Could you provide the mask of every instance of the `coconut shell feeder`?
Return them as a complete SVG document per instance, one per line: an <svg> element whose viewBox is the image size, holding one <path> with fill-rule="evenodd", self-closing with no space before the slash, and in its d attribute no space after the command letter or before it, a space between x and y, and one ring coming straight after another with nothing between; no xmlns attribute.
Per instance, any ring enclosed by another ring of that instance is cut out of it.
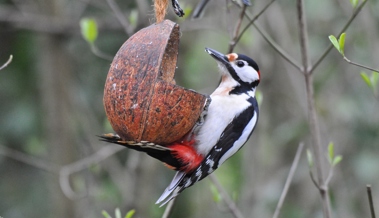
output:
<svg viewBox="0 0 379 218"><path fill-rule="evenodd" d="M107 76L104 91L104 96L103 100L106 114L113 129L123 140L130 141L148 141L160 144L167 144L182 139L195 125L204 109L207 97L194 91L182 87L175 84L174 76L177 62L180 32L179 31L179 25L169 20L165 20L140 30L132 36L124 43L115 56Z"/></svg>

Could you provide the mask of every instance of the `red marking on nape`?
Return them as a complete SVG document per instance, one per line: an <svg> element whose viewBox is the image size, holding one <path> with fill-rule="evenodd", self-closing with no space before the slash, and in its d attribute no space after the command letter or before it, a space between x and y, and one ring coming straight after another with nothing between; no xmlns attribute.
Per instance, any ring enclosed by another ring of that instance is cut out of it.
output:
<svg viewBox="0 0 379 218"><path fill-rule="evenodd" d="M192 140L188 141L175 142L168 146L167 147L171 149L172 154L176 159L184 165L178 170L183 171L186 173L189 173L196 169L199 166L203 159L203 156L200 154L198 154L194 146L195 140L191 139Z"/></svg>
<svg viewBox="0 0 379 218"><path fill-rule="evenodd" d="M257 72L259 76L259 80L261 78L261 74L259 70Z"/></svg>

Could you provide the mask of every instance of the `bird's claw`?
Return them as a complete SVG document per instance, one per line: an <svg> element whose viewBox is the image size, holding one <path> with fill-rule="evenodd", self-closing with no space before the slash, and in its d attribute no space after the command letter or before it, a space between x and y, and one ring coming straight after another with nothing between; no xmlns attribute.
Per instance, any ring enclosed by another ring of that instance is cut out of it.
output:
<svg viewBox="0 0 379 218"><path fill-rule="evenodd" d="M180 17L183 17L185 14L183 10L180 6L177 0L172 0L172 6L174 10L175 14L176 14Z"/></svg>

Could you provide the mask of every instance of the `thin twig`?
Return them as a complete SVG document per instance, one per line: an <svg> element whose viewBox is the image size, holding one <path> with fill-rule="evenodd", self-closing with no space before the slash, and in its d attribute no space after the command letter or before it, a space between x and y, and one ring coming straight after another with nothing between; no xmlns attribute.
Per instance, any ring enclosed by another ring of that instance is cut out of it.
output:
<svg viewBox="0 0 379 218"><path fill-rule="evenodd" d="M311 181L313 182L317 189L321 189L318 183L314 177L314 175L312 171L310 169L309 174L310 172Z"/></svg>
<svg viewBox="0 0 379 218"><path fill-rule="evenodd" d="M372 72L377 72L378 74L379 70L377 69L375 69L361 64L354 62L350 60L346 57L344 57L344 60L350 64L353 65L369 70L374 71Z"/></svg>
<svg viewBox="0 0 379 218"><path fill-rule="evenodd" d="M128 36L131 36L133 32L134 31L130 28L131 26L128 22L127 20L120 9L117 4L114 0L106 0L110 8L111 8L115 15L118 20L123 27L124 30Z"/></svg>
<svg viewBox="0 0 379 218"><path fill-rule="evenodd" d="M168 204L162 216L162 218L168 218L171 213L176 200L176 198L173 198Z"/></svg>
<svg viewBox="0 0 379 218"><path fill-rule="evenodd" d="M211 0L201 0L196 6L192 13L191 17L192 19L196 19L200 17L206 6L210 1Z"/></svg>
<svg viewBox="0 0 379 218"><path fill-rule="evenodd" d="M89 167L92 163L93 164L100 162L118 152L124 149L124 147L111 145L107 146L103 147L93 154L92 155L79 160L79 161L66 165L62 167L59 173L60 176L59 181L61 188L63 192L68 198L73 199L78 199L83 197L87 194L83 193L78 194L71 188L69 176L73 173L78 172Z"/></svg>
<svg viewBox="0 0 379 218"><path fill-rule="evenodd" d="M330 200L328 191L328 187L324 185L324 177L322 163L322 148L321 143L319 126L315 107L314 96L314 91L312 74L306 72L305 77L305 82L306 86L307 98L309 122L310 129L315 160L316 170L317 170L318 182L316 182L320 185L316 186L320 193L322 200L323 210L324 214L324 218L331 218L331 211Z"/></svg>
<svg viewBox="0 0 379 218"><path fill-rule="evenodd" d="M30 30L41 33L53 34L57 34L63 36L72 36L80 33L77 31L78 25L78 20L73 17L62 17L58 18L56 17L39 14L26 13L22 13L12 8L4 7L0 6L0 22L4 23L8 23L20 29ZM106 31L122 30L121 25L115 22L111 22L107 17L103 19L97 19L99 27L98 26L99 30Z"/></svg>
<svg viewBox="0 0 379 218"><path fill-rule="evenodd" d="M366 187L367 189L367 191L369 203L371 215L371 218L376 218L375 213L373 201L371 187L372 186L368 184Z"/></svg>
<svg viewBox="0 0 379 218"><path fill-rule="evenodd" d="M300 46L302 62L303 72L301 73L307 74L308 72L308 68L310 65L308 50L308 35L306 19L305 15L304 4L303 0L298 0L297 2L298 20L299 24Z"/></svg>
<svg viewBox="0 0 379 218"><path fill-rule="evenodd" d="M223 187L214 174L212 174L208 176L213 184L214 184L216 188L221 195L224 202L228 207L230 211L235 218L244 218L244 217L234 202Z"/></svg>
<svg viewBox="0 0 379 218"><path fill-rule="evenodd" d="M332 165L329 170L328 176L327 177L324 183L324 186L328 187L326 186L328 186L330 181L331 181L332 175L333 177L334 166Z"/></svg>
<svg viewBox="0 0 379 218"><path fill-rule="evenodd" d="M331 210L330 199L328 191L328 186L325 185L325 181L321 158L322 158L322 148L321 143L319 126L315 107L314 96L314 91L312 74L310 72L311 65L310 63L308 49L308 34L306 22L306 18L304 6L304 0L297 0L298 24L299 25L300 45L303 69L302 73L304 73L307 96L308 111L310 131L312 140L313 149L315 157L315 163L317 172L319 188L319 192L320 192L324 218L331 218Z"/></svg>
<svg viewBox="0 0 379 218"><path fill-rule="evenodd" d="M241 11L240 16L237 22L234 34L233 35L232 39L229 44L229 46L228 53L232 53L238 41L237 42L239 32L244 16L247 6L248 5L243 4Z"/></svg>
<svg viewBox="0 0 379 218"><path fill-rule="evenodd" d="M303 0L297 0L297 5L299 28L300 48L301 52L302 64L302 73L304 74L306 81L307 94L309 115L309 120L311 129L311 133L313 142L314 149L316 161L316 167L318 175L318 179L319 179L318 183L321 184L323 183L323 174L322 169L320 166L321 160L320 162L321 153L319 148L321 143L319 141L319 133L316 115L314 103L313 98L314 98L313 93L313 86L312 77L308 73L309 60L308 51L308 36L306 23L305 18L305 13L304 9Z"/></svg>
<svg viewBox="0 0 379 218"><path fill-rule="evenodd" d="M105 60L112 61L113 59L114 58L110 55L106 54L99 49L98 48L94 43L91 43L90 46L92 53L98 57L99 57Z"/></svg>
<svg viewBox="0 0 379 218"><path fill-rule="evenodd" d="M230 21L233 21L231 17L231 12L230 8L229 3L230 0L225 0L225 7L224 5L225 11L225 16L224 18L227 25L226 28L227 28L227 32L231 35L228 37L232 38L231 32L232 34L233 30L233 26Z"/></svg>
<svg viewBox="0 0 379 218"><path fill-rule="evenodd" d="M301 155L304 145L304 143L300 143L297 150L296 154L291 167L286 181L282 192L278 203L274 213L273 218L277 218L278 217L284 201L291 183L295 172L297 168Z"/></svg>
<svg viewBox="0 0 379 218"><path fill-rule="evenodd" d="M7 62L4 63L0 68L0 70L4 69L6 67L11 63L13 59L13 55L10 55L9 60L8 58Z"/></svg>
<svg viewBox="0 0 379 218"><path fill-rule="evenodd" d="M354 20L361 10L365 4L366 4L367 0L364 0L356 9L348 21L344 26L341 31L340 31L338 35L340 35L347 30L347 29L351 24L353 20ZM315 62L314 64L309 71L312 74L314 71L318 66L324 59L327 55L333 48L334 46L330 43L329 47L327 47L325 51L322 54Z"/></svg>
<svg viewBox="0 0 379 218"><path fill-rule="evenodd" d="M276 43L260 26L255 22L256 20L275 0L273 0L265 6L256 16L252 18L252 16L246 11L245 10L245 15L249 21L249 23L245 28L240 34L240 38L250 25L253 25L265 40L276 52L297 69L301 72L302 69L297 61L293 58ZM237 38L236 43L240 40L238 39Z"/></svg>
<svg viewBox="0 0 379 218"><path fill-rule="evenodd" d="M256 20L264 13L275 0L271 0L268 4L264 5L266 6L252 18L250 20L250 18L248 15L249 22L241 32L238 37L234 40L234 44L237 44L240 40L245 32L249 29L251 25L253 25ZM244 10L244 12L246 16L246 12ZM246 5L243 6L246 7Z"/></svg>
<svg viewBox="0 0 379 218"><path fill-rule="evenodd" d="M0 155L2 155L13 159L18 161L29 165L42 170L49 172L49 173L58 174L59 172L60 167L57 165L48 161L33 156L7 147L5 146L0 146Z"/></svg>
<svg viewBox="0 0 379 218"><path fill-rule="evenodd" d="M256 23L253 24L253 25L261 35L272 48L284 59L293 66L300 71L302 70L302 68L298 62L293 58L276 43L260 26Z"/></svg>

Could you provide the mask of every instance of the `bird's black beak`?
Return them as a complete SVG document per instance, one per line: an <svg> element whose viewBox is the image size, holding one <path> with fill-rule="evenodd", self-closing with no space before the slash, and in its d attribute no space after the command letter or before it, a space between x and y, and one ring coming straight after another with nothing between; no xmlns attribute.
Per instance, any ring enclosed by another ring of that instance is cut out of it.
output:
<svg viewBox="0 0 379 218"><path fill-rule="evenodd" d="M224 73L227 73L235 80L241 84L245 83L239 78L231 64L231 62L235 61L238 57L238 54L234 53L229 54L225 55L215 50L209 48L205 48L205 51L213 57L218 62L219 66L221 66L226 69L221 71Z"/></svg>
<svg viewBox="0 0 379 218"><path fill-rule="evenodd" d="M230 65L229 64L229 60L227 56L215 50L209 48L205 48L205 51L209 54L219 62L226 66Z"/></svg>

